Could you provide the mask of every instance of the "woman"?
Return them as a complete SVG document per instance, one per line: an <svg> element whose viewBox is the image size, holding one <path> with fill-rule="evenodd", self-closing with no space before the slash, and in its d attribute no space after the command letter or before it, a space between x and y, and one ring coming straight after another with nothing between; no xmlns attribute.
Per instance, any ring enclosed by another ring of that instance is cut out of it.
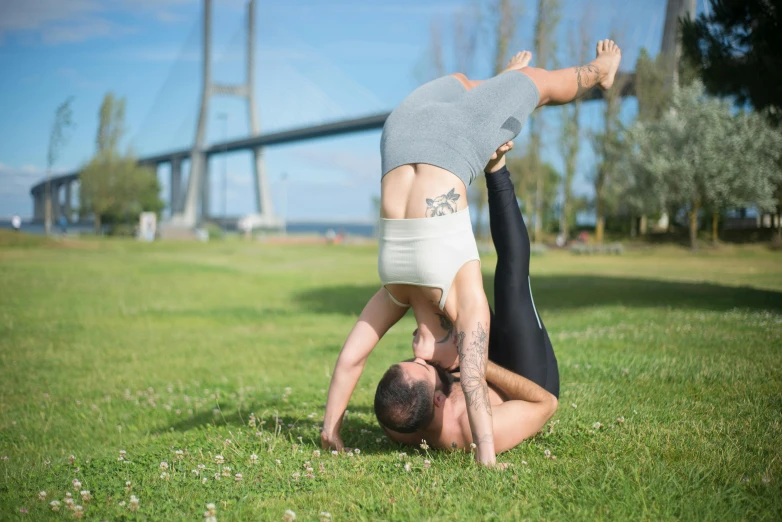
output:
<svg viewBox="0 0 782 522"><path fill-rule="evenodd" d="M488 163L509 150L511 140L521 131L522 124L537 106L568 103L595 86L611 88L622 54L613 40L598 41L596 59L586 65L554 71L528 67L530 52L517 53L502 73L486 81L468 80L462 73L439 78L416 89L388 117L381 140L382 173L381 188L381 219L378 268L383 287L368 302L342 349L330 385L322 436L324 447L342 447L339 431L342 416L369 354L384 333L412 307L419 326L413 345L415 355L445 368L460 367L462 384L478 462L490 466L495 463L490 401L485 378L490 320L489 306L483 289L479 258L467 205L466 188ZM458 360L439 358L430 326L434 304L453 325L453 338L457 344Z"/></svg>

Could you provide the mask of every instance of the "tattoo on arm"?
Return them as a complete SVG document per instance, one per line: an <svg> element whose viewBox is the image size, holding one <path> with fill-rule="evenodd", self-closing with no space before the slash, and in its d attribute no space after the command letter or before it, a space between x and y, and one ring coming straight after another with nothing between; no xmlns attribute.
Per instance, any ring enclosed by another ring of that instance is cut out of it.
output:
<svg viewBox="0 0 782 522"><path fill-rule="evenodd" d="M433 199L427 198L426 200L427 208L425 213L426 217L437 217L455 213L457 210L457 206L456 201L460 199L460 194L455 194L455 188L452 188L448 193L440 195Z"/></svg>
<svg viewBox="0 0 782 522"><path fill-rule="evenodd" d="M574 68L577 75L577 81L578 87L576 97L577 99L593 88L598 82L600 74L599 68L593 64L588 64Z"/></svg>
<svg viewBox="0 0 782 522"><path fill-rule="evenodd" d="M464 344L466 335L464 331L457 333L457 347L460 363L460 380L468 408L477 407L483 407L491 417L492 413L487 384L484 379L487 365L488 333L479 322L476 330L471 333L470 350L466 352Z"/></svg>
<svg viewBox="0 0 782 522"><path fill-rule="evenodd" d="M450 340L453 334L453 324L451 320L445 315L440 313L436 313L440 320L440 327L446 331L446 335L442 339L436 342L439 344L445 343Z"/></svg>

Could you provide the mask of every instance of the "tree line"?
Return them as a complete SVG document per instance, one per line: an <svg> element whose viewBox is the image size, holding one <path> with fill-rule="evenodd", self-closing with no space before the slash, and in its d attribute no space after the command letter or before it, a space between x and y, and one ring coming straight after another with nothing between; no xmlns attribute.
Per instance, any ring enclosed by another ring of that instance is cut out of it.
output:
<svg viewBox="0 0 782 522"><path fill-rule="evenodd" d="M595 217L595 240L603 242L607 220L617 223L626 220L631 235L646 233L648 221L666 214L672 220L683 215L693 248L697 245L699 227L709 221L713 241L717 241L719 221L727 210L751 208L780 214L782 207L782 81L782 42L778 28L782 26L782 11L765 0L710 0L711 7L694 20L680 20L681 60L672 76L672 56L652 56L642 49L635 64L634 89L639 110L631 122L621 120L621 93L630 77L618 77L612 89L603 93L602 106L602 127L597 131L586 131L580 123L583 101L561 107L560 135L545 132L543 111L536 111L529 120L529 141L509 158L509 165L533 240L540 243L545 233L572 237L578 212L591 211ZM495 74L502 70L515 42L523 5L519 0L477 0L470 9L460 12L450 21L434 20L427 62L419 70L419 81L459 70L470 76L479 53L484 53ZM568 28L567 52L558 53L558 30L562 6L560 0L536 0L533 46L533 66L550 69L588 62L593 51L588 6L579 26ZM584 174L593 188L591 197L575 197L572 183L578 171L580 153L585 145L592 147L597 163ZM486 198L484 183L475 183L470 193L479 217L476 234L487 239L488 227L483 221ZM564 173L540 159L544 139L556 140L564 166ZM621 33L613 31L610 38L622 42ZM452 39L451 52L446 54L447 38Z"/></svg>

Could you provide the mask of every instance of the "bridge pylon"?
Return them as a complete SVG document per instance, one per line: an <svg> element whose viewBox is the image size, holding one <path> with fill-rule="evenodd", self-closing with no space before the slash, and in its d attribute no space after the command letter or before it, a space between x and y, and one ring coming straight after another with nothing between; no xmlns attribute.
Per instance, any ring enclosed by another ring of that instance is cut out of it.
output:
<svg viewBox="0 0 782 522"><path fill-rule="evenodd" d="M172 207L175 211L171 216L170 225L189 228L195 227L199 222L208 217L209 193L206 134L209 111L209 102L212 96L232 96L244 98L247 104L250 131L253 136L260 134L260 124L257 112L254 77L255 35L255 0L249 0L247 11L246 81L242 84L229 84L213 83L211 73L211 0L203 0L202 93L199 114L194 143L190 155L190 171L184 205L172 201ZM253 224L255 228L279 228L282 222L274 216L269 186L266 174L262 147L253 148L253 165L254 191L257 213L254 217Z"/></svg>

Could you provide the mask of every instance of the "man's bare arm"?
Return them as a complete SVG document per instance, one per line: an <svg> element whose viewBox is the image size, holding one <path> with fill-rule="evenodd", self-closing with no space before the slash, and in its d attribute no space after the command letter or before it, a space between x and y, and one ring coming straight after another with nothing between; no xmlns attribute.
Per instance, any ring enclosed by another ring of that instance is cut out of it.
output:
<svg viewBox="0 0 782 522"><path fill-rule="evenodd" d="M342 419L350 398L361 375L367 358L384 334L405 315L407 308L401 307L392 302L385 289L381 288L369 301L362 312L344 344L337 361L330 384L321 436L323 448L343 449L343 445L340 434Z"/></svg>
<svg viewBox="0 0 782 522"><path fill-rule="evenodd" d="M535 435L555 413L558 405L556 397L535 383L521 376L489 362L486 374L487 380L506 395L510 400L493 407L493 422L495 449L498 453L515 447L524 440Z"/></svg>
<svg viewBox="0 0 782 522"><path fill-rule="evenodd" d="M490 361L489 360L486 372L486 380L504 393L509 400L521 400L533 403L551 402L552 398L556 400L553 395L543 388L535 383Z"/></svg>

